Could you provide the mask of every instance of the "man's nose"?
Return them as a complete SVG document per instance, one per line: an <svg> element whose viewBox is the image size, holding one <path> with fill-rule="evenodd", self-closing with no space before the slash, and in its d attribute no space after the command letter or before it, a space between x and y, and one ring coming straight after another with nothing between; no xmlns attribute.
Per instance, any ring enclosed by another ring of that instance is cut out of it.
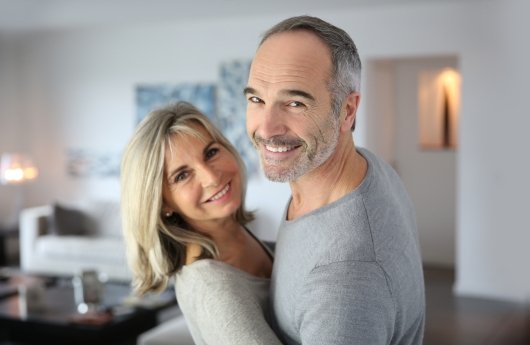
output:
<svg viewBox="0 0 530 345"><path fill-rule="evenodd" d="M257 134L263 138L267 139L275 136L284 134L286 133L286 129L284 121L285 119L277 107L271 107L263 110L262 119L260 125L257 130Z"/></svg>

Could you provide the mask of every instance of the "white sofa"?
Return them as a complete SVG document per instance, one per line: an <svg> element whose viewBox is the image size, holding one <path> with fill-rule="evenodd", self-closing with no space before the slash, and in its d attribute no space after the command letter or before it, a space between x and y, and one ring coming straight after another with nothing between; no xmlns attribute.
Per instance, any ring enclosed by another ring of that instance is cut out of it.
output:
<svg viewBox="0 0 530 345"><path fill-rule="evenodd" d="M51 228L55 207L51 205L25 209L20 213L20 241L21 269L26 272L49 275L64 276L72 276L84 270L93 269L106 276L109 280L122 281L130 281L131 274L126 262L124 241L121 232L119 202L97 201L91 201L82 203L70 204L66 207L82 212L85 223L90 224L90 234L64 235L53 234Z"/></svg>
<svg viewBox="0 0 530 345"><path fill-rule="evenodd" d="M152 329L145 332L140 335L137 340L137 345L194 345L194 342L187 326L187 322L179 309L176 309L174 313L165 317L161 320L159 320L160 324Z"/></svg>

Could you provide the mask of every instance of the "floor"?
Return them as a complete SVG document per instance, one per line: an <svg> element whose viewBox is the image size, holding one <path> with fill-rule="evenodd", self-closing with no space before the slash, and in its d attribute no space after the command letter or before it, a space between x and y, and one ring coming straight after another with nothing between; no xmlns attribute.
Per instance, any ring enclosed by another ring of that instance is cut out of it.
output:
<svg viewBox="0 0 530 345"><path fill-rule="evenodd" d="M530 345L530 306L490 300L474 298L455 297L452 293L452 288L454 281L454 271L450 269L430 267L425 269L427 318L424 341L424 345Z"/></svg>

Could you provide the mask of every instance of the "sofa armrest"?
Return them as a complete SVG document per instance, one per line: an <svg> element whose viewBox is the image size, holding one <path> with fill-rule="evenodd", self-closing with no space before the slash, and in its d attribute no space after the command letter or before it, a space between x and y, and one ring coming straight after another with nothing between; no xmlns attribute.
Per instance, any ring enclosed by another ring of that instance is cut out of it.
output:
<svg viewBox="0 0 530 345"><path fill-rule="evenodd" d="M22 270L28 270L31 266L32 257L35 252L37 238L47 232L47 219L53 212L53 207L49 205L31 208L28 208L21 211L19 221L20 244L21 266Z"/></svg>

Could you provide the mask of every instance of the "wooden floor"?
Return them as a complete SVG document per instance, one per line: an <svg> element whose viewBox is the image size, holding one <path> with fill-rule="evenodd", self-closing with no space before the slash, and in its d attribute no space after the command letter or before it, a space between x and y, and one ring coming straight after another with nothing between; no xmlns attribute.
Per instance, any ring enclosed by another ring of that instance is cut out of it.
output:
<svg viewBox="0 0 530 345"><path fill-rule="evenodd" d="M454 281L454 271L450 269L425 267L427 313L424 343L426 345L530 345L530 321L529 306L484 299L474 298L455 297L452 293L452 288Z"/></svg>

